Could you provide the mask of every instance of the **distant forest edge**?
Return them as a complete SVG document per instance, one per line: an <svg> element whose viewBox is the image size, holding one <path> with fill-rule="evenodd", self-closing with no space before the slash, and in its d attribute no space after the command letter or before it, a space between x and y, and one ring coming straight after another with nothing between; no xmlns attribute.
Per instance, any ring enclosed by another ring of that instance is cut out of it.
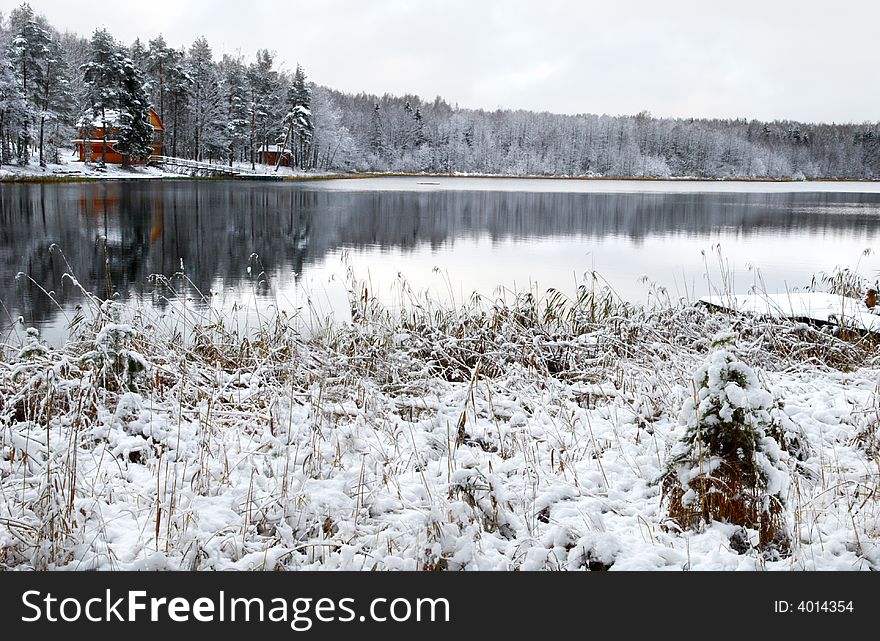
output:
<svg viewBox="0 0 880 641"><path fill-rule="evenodd" d="M155 109L164 123L165 154L216 163L258 163L258 149L279 145L290 151L290 164L298 169L349 172L454 173L655 178L673 177L791 179L880 179L880 124L824 124L736 119L655 118L646 112L631 116L571 115L500 109L492 111L454 107L439 97L429 102L415 96L349 94L309 82L301 65L288 72L272 51L259 49L253 59L227 54L218 60L204 37L179 50L169 45L161 35L126 46L102 29L87 38L54 27L26 3L0 18L0 165L51 164L73 154L72 140L82 133L84 123L94 123L113 114L117 150L137 161L152 153L148 109Z"/></svg>

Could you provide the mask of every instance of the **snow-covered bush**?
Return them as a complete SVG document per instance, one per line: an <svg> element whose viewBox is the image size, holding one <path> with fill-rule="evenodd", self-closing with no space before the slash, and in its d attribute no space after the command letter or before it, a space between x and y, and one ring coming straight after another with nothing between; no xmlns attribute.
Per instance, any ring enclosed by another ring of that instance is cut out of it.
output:
<svg viewBox="0 0 880 641"><path fill-rule="evenodd" d="M31 327L26 330L26 335L24 344L20 350L18 356L19 361L24 361L33 360L39 357L44 356L48 353L49 349L40 338L40 334L38 329Z"/></svg>
<svg viewBox="0 0 880 641"><path fill-rule="evenodd" d="M132 348L132 341L135 335L134 329L129 325L121 322L120 306L108 302L111 322L106 323L96 334L93 349L84 354L80 360L84 368L94 370L98 380L104 387L122 390L131 390L136 388L138 379L146 370L148 366L146 359Z"/></svg>
<svg viewBox="0 0 880 641"><path fill-rule="evenodd" d="M710 355L693 376L694 396L685 401L678 420L685 428L685 433L675 449L662 480L663 497L668 503L668 516L682 528L694 529L716 520L758 531L758 548L784 553L789 548L784 516L784 497L789 484L788 455L774 436L781 432L773 415L774 405L773 397L760 383L753 369L738 359L733 353L734 333L719 333L713 340ZM743 532L739 529L734 535L741 537Z"/></svg>

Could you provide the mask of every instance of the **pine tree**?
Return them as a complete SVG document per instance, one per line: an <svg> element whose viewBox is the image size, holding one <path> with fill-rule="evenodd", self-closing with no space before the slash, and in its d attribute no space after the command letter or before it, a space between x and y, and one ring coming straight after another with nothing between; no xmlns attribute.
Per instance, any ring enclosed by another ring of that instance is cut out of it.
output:
<svg viewBox="0 0 880 641"><path fill-rule="evenodd" d="M101 165L105 167L109 124L108 116L120 103L120 90L124 77L124 59L119 50L120 48L110 34L105 29L99 29L94 32L90 44L90 59L82 68L84 81L88 88L87 96L90 113L83 119L90 122L99 117L103 133L103 139Z"/></svg>
<svg viewBox="0 0 880 641"><path fill-rule="evenodd" d="M10 56L12 34L4 28L5 22L0 18L0 165L11 163L14 153L12 142L19 139L19 131L26 125L27 111L27 105L20 85L17 81L15 71Z"/></svg>
<svg viewBox="0 0 880 641"><path fill-rule="evenodd" d="M140 160L150 154L153 132L149 120L149 103L144 90L143 78L124 48L116 42L106 30L99 29L95 31L91 41L91 60L83 66L84 79L89 88L88 96L92 118L99 118L103 129L103 147L101 164L106 166L107 135L111 124L117 131L117 148L123 156L123 162L127 165L133 160Z"/></svg>
<svg viewBox="0 0 880 641"><path fill-rule="evenodd" d="M221 62L221 73L226 89L226 114L228 145L228 159L231 167L237 154L244 160L243 151L247 148L249 127L248 104L247 70L240 58L226 55Z"/></svg>
<svg viewBox="0 0 880 641"><path fill-rule="evenodd" d="M191 46L186 62L188 74L191 79L191 102L193 129L193 154L196 160L201 160L206 149L212 155L219 155L220 151L227 146L225 131L227 123L223 97L223 88L213 61L213 53L205 37L200 37Z"/></svg>
<svg viewBox="0 0 880 641"><path fill-rule="evenodd" d="M19 164L28 165L33 141L33 127L38 118L42 101L46 61L50 42L50 36L48 31L34 13L29 4L25 3L11 13L10 20L13 36L10 48L10 56L28 110L25 127L20 130L19 155Z"/></svg>
<svg viewBox="0 0 880 641"><path fill-rule="evenodd" d="M273 70L274 62L274 55L267 50L262 49L257 52L256 60L249 66L247 75L249 95L250 142L250 150L252 169L255 161L254 155L258 145L268 144L269 137L273 134L272 123L277 123L280 119L276 117L280 84L277 71Z"/></svg>
<svg viewBox="0 0 880 641"><path fill-rule="evenodd" d="M374 106L372 114L369 144L372 154L378 158L383 156L385 152L381 109L378 101Z"/></svg>
<svg viewBox="0 0 880 641"><path fill-rule="evenodd" d="M425 133L425 125L423 116L420 107L417 107L413 115L413 123L412 136L415 148L419 148L425 144L426 144L427 140Z"/></svg>
<svg viewBox="0 0 880 641"><path fill-rule="evenodd" d="M133 161L140 161L146 159L152 153L153 131L149 117L149 101L145 92L143 78L139 70L131 59L126 58L123 63L123 80L119 97L118 139L117 148L123 156L123 165L127 166Z"/></svg>
<svg viewBox="0 0 880 641"><path fill-rule="evenodd" d="M19 138L19 133L21 129L27 126L28 111L26 101L20 85L16 80L12 64L7 55L5 50L0 50L0 165L10 163L11 157L9 146L9 140Z"/></svg>
<svg viewBox="0 0 880 641"><path fill-rule="evenodd" d="M69 124L74 110L74 99L71 91L69 75L69 68L59 40L53 37L48 44L43 81L41 110L40 115L39 148L40 162L41 166L45 166L44 142L47 123L52 133L49 146L49 155L53 162L59 162L58 151L58 139Z"/></svg>
<svg viewBox="0 0 880 641"><path fill-rule="evenodd" d="M153 104L157 105L159 117L164 121L165 117L165 105L166 71L177 59L177 51L168 46L162 34L149 41L144 66L147 76L147 89L151 96Z"/></svg>
<svg viewBox="0 0 880 641"><path fill-rule="evenodd" d="M304 168L311 167L311 150L314 131L311 108L311 91L306 81L306 77L302 66L298 64L294 76L292 84L288 91L288 113L285 118L289 131L288 137L292 142L291 148L294 152L294 166Z"/></svg>
<svg viewBox="0 0 880 641"><path fill-rule="evenodd" d="M184 65L179 62L184 56L179 52L165 64L164 73L165 98L171 116L170 123L166 122L166 132L170 129L171 141L171 156L178 157L178 148L183 128L182 122L191 97L193 83Z"/></svg>
<svg viewBox="0 0 880 641"><path fill-rule="evenodd" d="M128 55L138 69L144 70L146 66L148 57L148 50L143 44L138 36L129 48Z"/></svg>

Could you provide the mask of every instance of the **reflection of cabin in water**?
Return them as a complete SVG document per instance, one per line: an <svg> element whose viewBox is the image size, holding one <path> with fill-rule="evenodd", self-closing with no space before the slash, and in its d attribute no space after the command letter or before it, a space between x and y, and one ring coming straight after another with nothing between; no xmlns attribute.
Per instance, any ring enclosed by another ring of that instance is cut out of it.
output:
<svg viewBox="0 0 880 641"><path fill-rule="evenodd" d="M100 162L104 154L104 120L108 127L106 145L106 162L112 164L123 164L123 154L116 149L117 140L119 113L113 110L107 110L103 118L99 115L91 120L85 120L80 123L78 131L78 138L72 141L76 148L76 154L81 162ZM164 125L155 110L149 109L149 116L150 124L153 128L152 155L162 155L164 143Z"/></svg>
<svg viewBox="0 0 880 641"><path fill-rule="evenodd" d="M257 162L268 165L276 165L278 162L278 157L281 153L281 159L280 166L288 167L291 163L291 151L280 144L268 145L263 144L257 151Z"/></svg>

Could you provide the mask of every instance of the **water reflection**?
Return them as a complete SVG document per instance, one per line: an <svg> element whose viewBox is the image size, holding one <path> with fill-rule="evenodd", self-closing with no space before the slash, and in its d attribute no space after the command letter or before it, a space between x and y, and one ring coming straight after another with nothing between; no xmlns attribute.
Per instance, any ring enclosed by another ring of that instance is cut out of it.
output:
<svg viewBox="0 0 880 641"><path fill-rule="evenodd" d="M103 296L110 292L160 303L151 274L170 276L183 267L194 288L204 292L225 291L226 301L253 294L258 271L266 271L271 287L256 291L256 296L295 296L304 279L325 278L341 271L338 254L347 249L358 267L374 274L408 273L417 283L433 287L427 275L435 265L456 275L454 286L460 292L491 286L489 277L524 283L539 273L545 286L556 274L571 282L571 275L595 267L612 281L619 275L624 293L638 295L635 283L639 271L664 281L662 269L676 269L683 278L698 280L692 272L700 264L699 249L721 241L729 259L748 261L762 258L775 265L777 281L803 284L805 274L843 262L850 262L875 241L880 217L880 195L853 193L538 193L519 191L348 191L301 184L178 181L157 183L114 182L44 185L0 184L0 293L6 324L21 315L28 324L46 324L59 310L40 288L52 292L63 308L79 301L77 287L63 275L71 272L86 289ZM30 279L15 278L23 271Z"/></svg>

